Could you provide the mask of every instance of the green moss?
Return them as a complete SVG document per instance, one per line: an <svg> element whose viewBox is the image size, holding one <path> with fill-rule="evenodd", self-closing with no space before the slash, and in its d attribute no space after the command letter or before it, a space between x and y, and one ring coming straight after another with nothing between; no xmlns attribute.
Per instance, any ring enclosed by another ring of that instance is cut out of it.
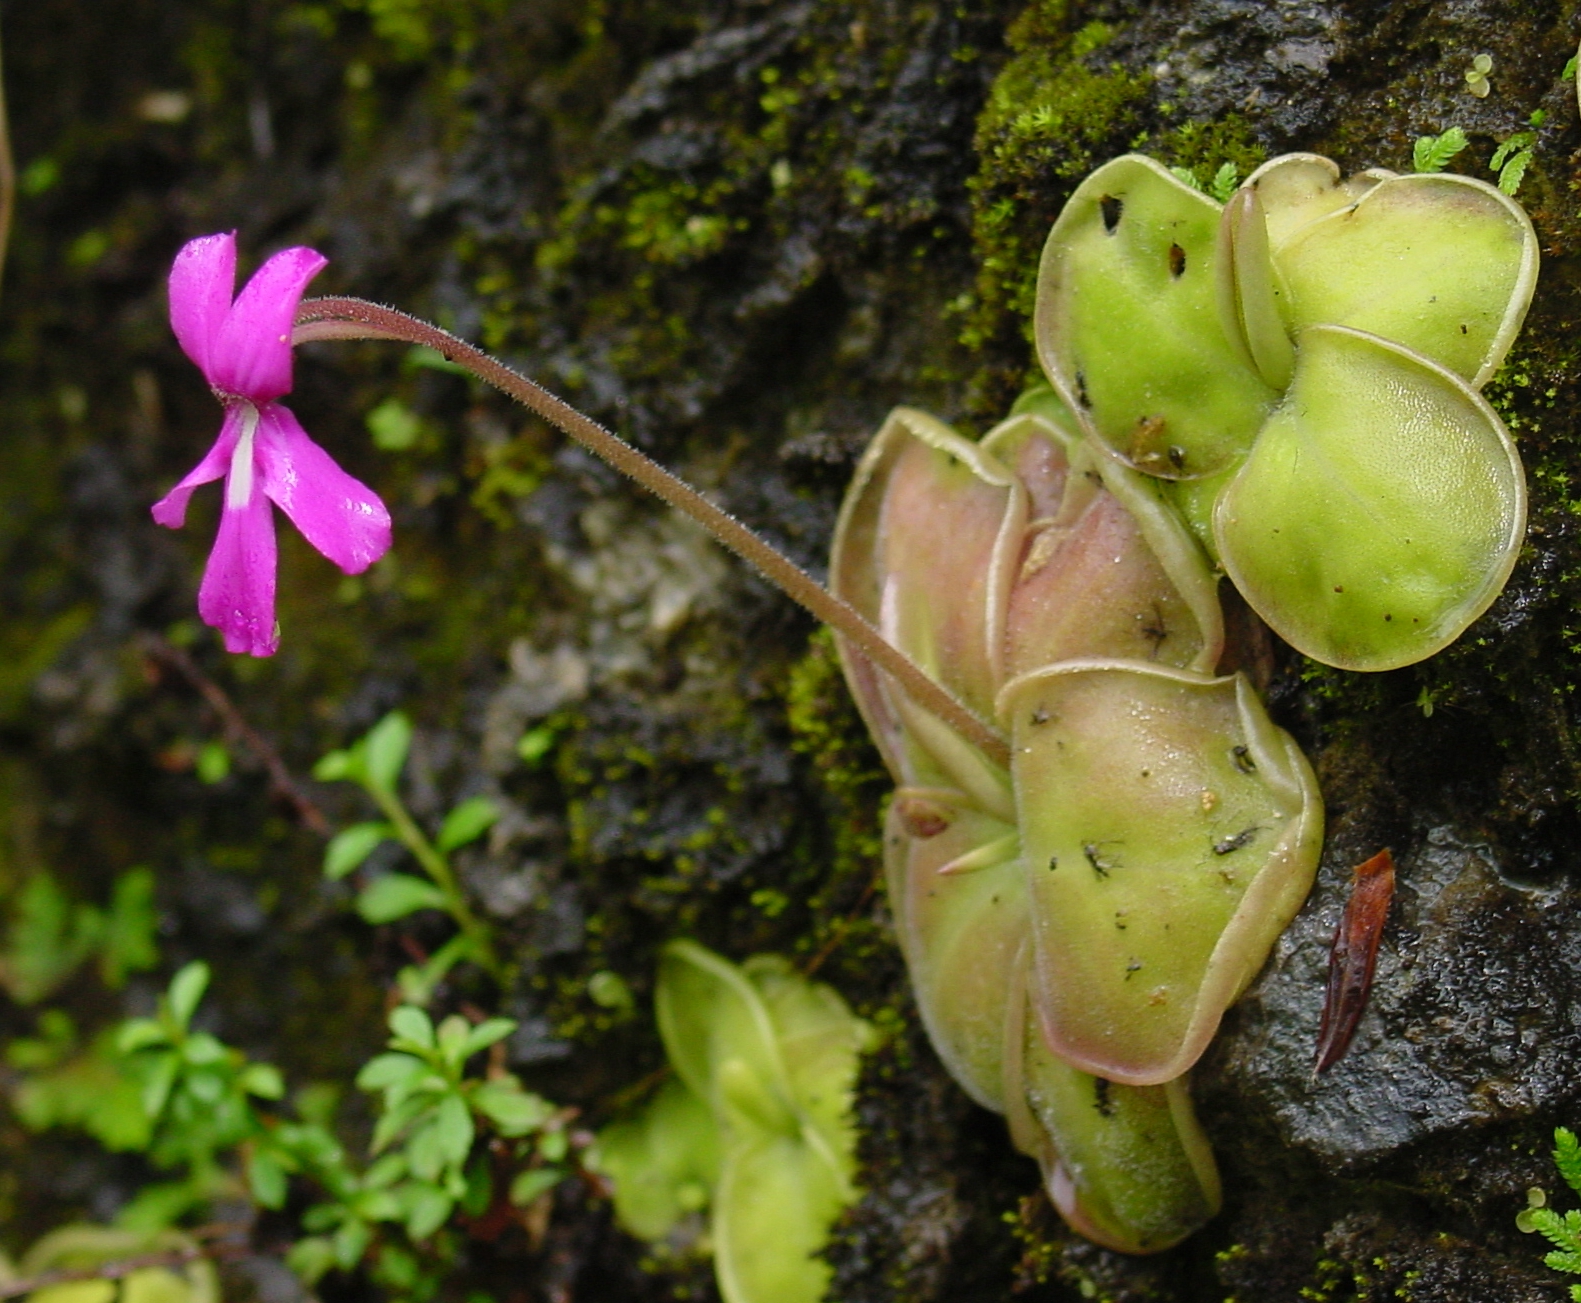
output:
<svg viewBox="0 0 1581 1303"><path fill-rule="evenodd" d="M980 269L963 339L975 349L1004 339L1008 328L1030 319L1039 254L1050 224L1070 190L1096 165L1124 149L1142 124L1142 109L1150 94L1151 77L1102 60L1102 47L1113 34L1105 24L1093 23L1072 34L1064 30L1066 10L1063 0L1039 0L1024 11L1006 35L1012 55L995 80L977 124L978 173L972 180L973 238Z"/></svg>
<svg viewBox="0 0 1581 1303"><path fill-rule="evenodd" d="M1233 113L1212 121L1192 121L1162 132L1147 145L1147 152L1165 165L1189 171L1200 186L1206 189L1226 163L1233 167L1237 180L1242 180L1266 160L1267 152L1257 137L1251 123L1243 117ZM1159 106L1161 114L1173 108L1165 103Z"/></svg>
<svg viewBox="0 0 1581 1303"><path fill-rule="evenodd" d="M819 866L810 903L813 929L797 943L800 950L819 956L838 946L840 964L861 972L872 949L893 952L890 936L868 920L867 904L880 874L882 859L882 808L890 786L845 685L830 632L823 628L811 639L807 653L791 668L786 687L786 706L793 748L808 759L828 801L830 832L829 861Z"/></svg>

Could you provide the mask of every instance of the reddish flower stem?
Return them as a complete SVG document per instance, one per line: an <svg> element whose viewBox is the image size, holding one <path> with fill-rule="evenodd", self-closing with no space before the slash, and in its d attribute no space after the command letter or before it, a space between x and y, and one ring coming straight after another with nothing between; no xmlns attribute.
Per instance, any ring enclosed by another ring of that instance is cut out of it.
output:
<svg viewBox="0 0 1581 1303"><path fill-rule="evenodd" d="M428 323L397 310L346 296L304 300L298 309L293 344L320 340L383 339L430 347L547 420L614 467L703 526L724 546L744 559L819 620L835 629L879 668L889 675L922 707L941 718L999 765L1009 767L1009 747L1003 736L934 681L843 598L831 593L756 533L628 443L532 381L477 348Z"/></svg>

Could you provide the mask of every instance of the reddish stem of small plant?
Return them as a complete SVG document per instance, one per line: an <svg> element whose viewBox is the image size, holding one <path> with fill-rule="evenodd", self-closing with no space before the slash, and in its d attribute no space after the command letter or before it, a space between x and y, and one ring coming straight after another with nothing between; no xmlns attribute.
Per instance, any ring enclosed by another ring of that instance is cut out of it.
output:
<svg viewBox="0 0 1581 1303"><path fill-rule="evenodd" d="M140 639L145 651L156 663L176 672L195 688L219 717L229 741L238 741L250 750L268 773L273 794L291 806L302 824L319 836L329 838L333 831L323 812L300 788L274 746L249 723L222 688L205 674L185 651L157 635L145 632Z"/></svg>
<svg viewBox="0 0 1581 1303"><path fill-rule="evenodd" d="M1001 766L1009 766L1009 749L1005 738L923 672L844 599L828 591L756 533L628 443L532 381L477 348L428 323L400 311L355 298L327 297L305 300L298 309L293 343L327 340L383 339L429 347L547 420L614 467L703 526L723 545L744 559L819 620L833 627L879 668L892 677L919 705L940 717Z"/></svg>

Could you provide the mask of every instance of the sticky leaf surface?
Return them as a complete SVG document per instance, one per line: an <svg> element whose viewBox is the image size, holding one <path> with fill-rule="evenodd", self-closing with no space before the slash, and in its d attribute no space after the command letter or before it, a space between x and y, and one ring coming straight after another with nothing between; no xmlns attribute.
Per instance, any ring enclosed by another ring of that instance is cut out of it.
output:
<svg viewBox="0 0 1581 1303"><path fill-rule="evenodd" d="M1040 360L1059 393L1105 444L1136 469L1167 478L1194 478L1230 465L1250 444L1275 394L1246 364L1220 323L1215 263L1220 206L1147 159L1132 154L1094 171L1077 189L1051 231L1040 265L1035 331Z"/></svg>
<svg viewBox="0 0 1581 1303"><path fill-rule="evenodd" d="M1296 381L1216 507L1215 535L1226 572L1263 619L1294 647L1325 663L1354 670L1382 670L1420 661L1454 640L1491 602L1508 578L1524 532L1526 491L1518 456L1500 420L1470 387L1453 375L1385 341L1333 327L1304 332Z"/></svg>

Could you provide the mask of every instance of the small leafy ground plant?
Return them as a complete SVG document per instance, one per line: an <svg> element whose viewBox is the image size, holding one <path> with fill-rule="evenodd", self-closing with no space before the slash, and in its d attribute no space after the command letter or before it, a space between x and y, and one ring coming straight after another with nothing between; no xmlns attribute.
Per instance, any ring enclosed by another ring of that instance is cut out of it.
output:
<svg viewBox="0 0 1581 1303"><path fill-rule="evenodd" d="M1528 1233L1539 1232L1556 1246L1545 1255L1545 1263L1554 1270L1581 1275L1581 1210L1573 1209L1562 1214L1547 1206L1546 1192L1534 1186L1528 1193L1528 1207L1516 1217L1517 1228ZM1554 1158L1557 1170L1572 1190L1581 1196L1581 1142L1568 1128L1560 1127L1554 1131ZM1571 1284L1569 1297L1576 1303L1581 1303L1581 1284Z"/></svg>

